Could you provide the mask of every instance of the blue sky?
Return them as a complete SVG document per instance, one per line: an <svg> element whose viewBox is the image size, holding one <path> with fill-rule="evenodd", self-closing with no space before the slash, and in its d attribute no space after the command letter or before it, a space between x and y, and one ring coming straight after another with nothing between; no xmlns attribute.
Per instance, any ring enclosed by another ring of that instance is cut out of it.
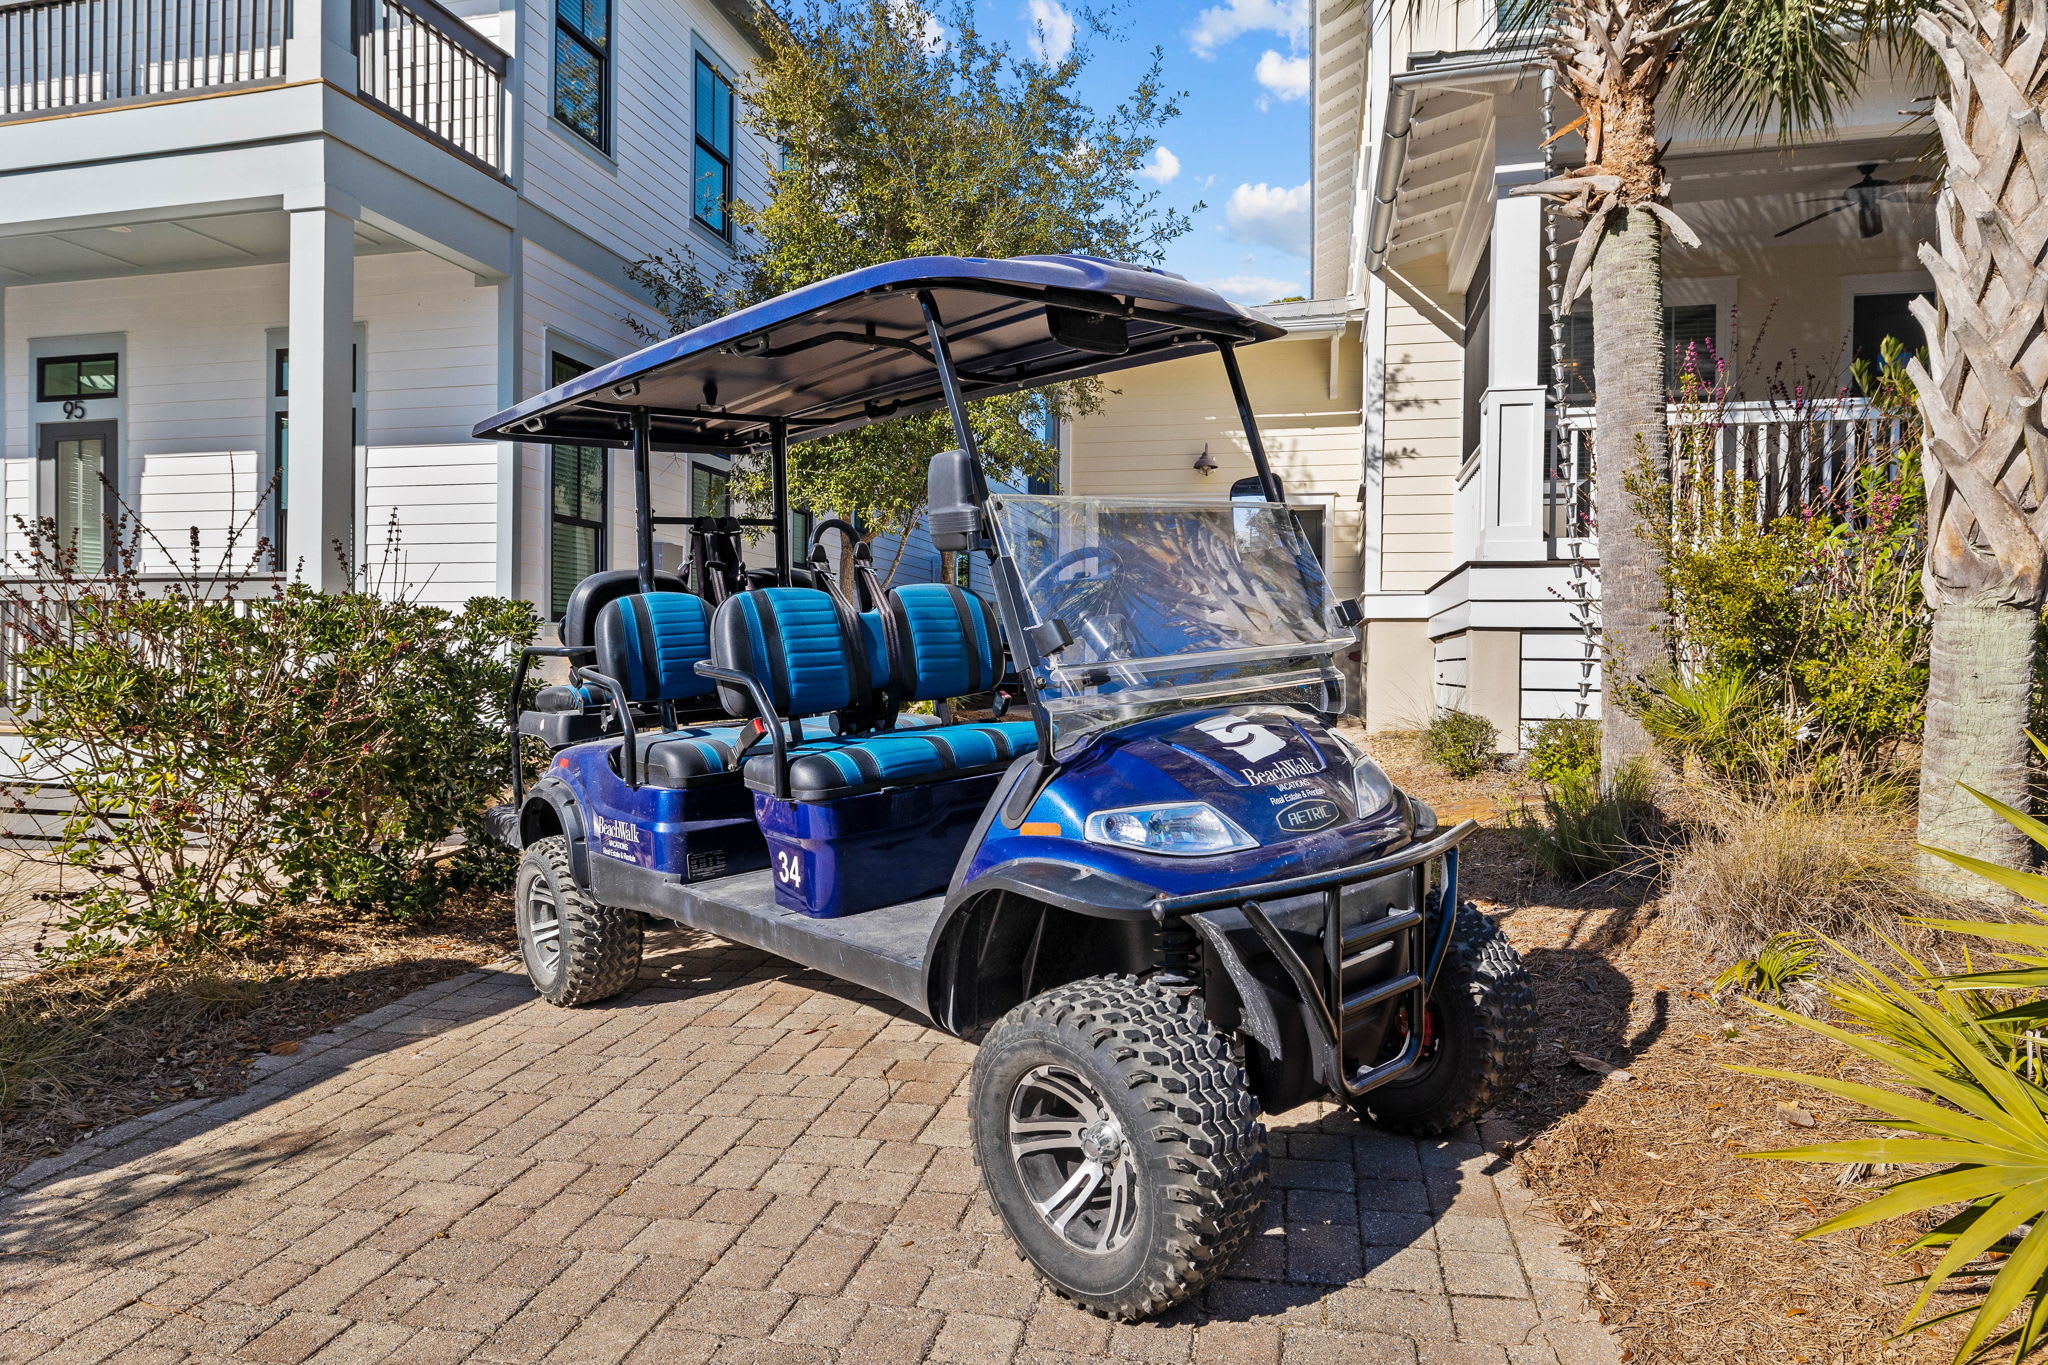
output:
<svg viewBox="0 0 2048 1365"><path fill-rule="evenodd" d="M1110 107L1133 87L1154 46L1162 49L1167 87L1182 92L1181 114L1162 131L1149 178L1161 192L1161 202L1185 210L1203 202L1190 233L1168 245L1165 266L1249 304L1308 292L1309 77L1307 0L1128 0L1113 20L1121 39L1092 41L1093 60L1082 76L1081 91L1099 107ZM976 11L987 31L1056 61L1077 36L1073 19L1081 0L978 0Z"/></svg>

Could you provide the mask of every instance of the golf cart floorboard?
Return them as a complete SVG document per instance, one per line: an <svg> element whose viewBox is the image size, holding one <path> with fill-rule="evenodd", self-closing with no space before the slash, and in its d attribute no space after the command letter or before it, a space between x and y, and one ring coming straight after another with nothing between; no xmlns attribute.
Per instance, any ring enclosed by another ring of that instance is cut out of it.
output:
<svg viewBox="0 0 2048 1365"><path fill-rule="evenodd" d="M931 932L941 913L946 897L934 895L837 918L815 918L781 908L776 902L772 872L764 870L685 885L670 882L665 904L653 913L732 941L747 944L832 976L871 988L922 1011L925 1005L924 966Z"/></svg>

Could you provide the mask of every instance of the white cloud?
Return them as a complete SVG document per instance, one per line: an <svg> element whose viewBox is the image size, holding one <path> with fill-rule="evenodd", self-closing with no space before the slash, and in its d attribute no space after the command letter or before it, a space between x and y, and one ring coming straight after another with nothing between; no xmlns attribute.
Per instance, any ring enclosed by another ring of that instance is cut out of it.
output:
<svg viewBox="0 0 2048 1365"><path fill-rule="evenodd" d="M1076 28L1075 20L1058 0L1027 0L1026 15L1030 28L1025 40L1027 48L1037 62L1048 67L1056 66L1066 58L1072 49Z"/></svg>
<svg viewBox="0 0 2048 1365"><path fill-rule="evenodd" d="M919 35L928 51L937 52L946 48L947 36L945 28L918 0L889 0L889 7L900 29Z"/></svg>
<svg viewBox="0 0 2048 1365"><path fill-rule="evenodd" d="M1256 77L1259 85L1279 100L1290 101L1305 98L1309 91L1311 75L1310 60L1306 57L1284 57L1277 51L1268 48L1261 56L1256 67Z"/></svg>
<svg viewBox="0 0 2048 1365"><path fill-rule="evenodd" d="M1239 274L1201 282L1234 302L1253 304L1266 303L1281 298L1299 295L1302 291L1301 282L1253 274Z"/></svg>
<svg viewBox="0 0 2048 1365"><path fill-rule="evenodd" d="M1232 235L1239 240L1267 245L1292 254L1306 255L1309 247L1310 185L1306 182L1291 188L1260 184L1238 184L1226 204L1225 219Z"/></svg>
<svg viewBox="0 0 2048 1365"><path fill-rule="evenodd" d="M1176 178L1181 169L1180 159L1170 150L1162 145L1155 145L1148 160L1137 172L1140 177L1162 186Z"/></svg>
<svg viewBox="0 0 2048 1365"><path fill-rule="evenodd" d="M1217 48L1245 33L1264 31L1277 32L1298 49L1307 38L1309 20L1309 0L1226 0L1221 4L1202 10L1186 36L1195 54L1206 59L1215 57Z"/></svg>

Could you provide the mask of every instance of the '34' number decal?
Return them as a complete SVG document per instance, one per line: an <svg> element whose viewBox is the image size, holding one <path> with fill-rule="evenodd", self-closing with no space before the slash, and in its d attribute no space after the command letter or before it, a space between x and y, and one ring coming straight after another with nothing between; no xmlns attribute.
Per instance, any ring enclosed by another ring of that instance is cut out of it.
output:
<svg viewBox="0 0 2048 1365"><path fill-rule="evenodd" d="M802 887L802 863L799 855L785 851L777 851L775 857L775 874L778 882L794 887Z"/></svg>

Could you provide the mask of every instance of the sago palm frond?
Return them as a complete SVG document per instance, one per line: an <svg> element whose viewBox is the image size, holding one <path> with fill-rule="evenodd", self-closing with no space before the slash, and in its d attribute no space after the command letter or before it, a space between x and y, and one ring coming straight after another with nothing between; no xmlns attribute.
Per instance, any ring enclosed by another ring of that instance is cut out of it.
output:
<svg viewBox="0 0 2048 1365"><path fill-rule="evenodd" d="M2013 1346L2016 1360L2042 1342L2048 1329L2038 1306L2048 1273L2048 1102L2048 1094L1986 1053L1973 1020L1958 1020L1911 986L1870 967L1871 989L1913 1022L1931 1054L1760 1003L1759 1008L1788 1023L1830 1038L1876 1062L1918 1095L1857 1082L1768 1068L1738 1067L1740 1071L1804 1085L1862 1106L1904 1136L1822 1143L1746 1156L1828 1163L1943 1164L1945 1169L1899 1181L1882 1194L1801 1234L1809 1238L1962 1204L1967 1208L1913 1244L1913 1248L1943 1247L1943 1255L1925 1278L1905 1331L1918 1331L1961 1314L1921 1317L1933 1295L1954 1280L1982 1285L1983 1295L1955 1359L1968 1360L1995 1346ZM1986 1254L2014 1236L2019 1240L2002 1261L1982 1265ZM2024 1306L2030 1310L2018 1325L2006 1330L2006 1322Z"/></svg>

